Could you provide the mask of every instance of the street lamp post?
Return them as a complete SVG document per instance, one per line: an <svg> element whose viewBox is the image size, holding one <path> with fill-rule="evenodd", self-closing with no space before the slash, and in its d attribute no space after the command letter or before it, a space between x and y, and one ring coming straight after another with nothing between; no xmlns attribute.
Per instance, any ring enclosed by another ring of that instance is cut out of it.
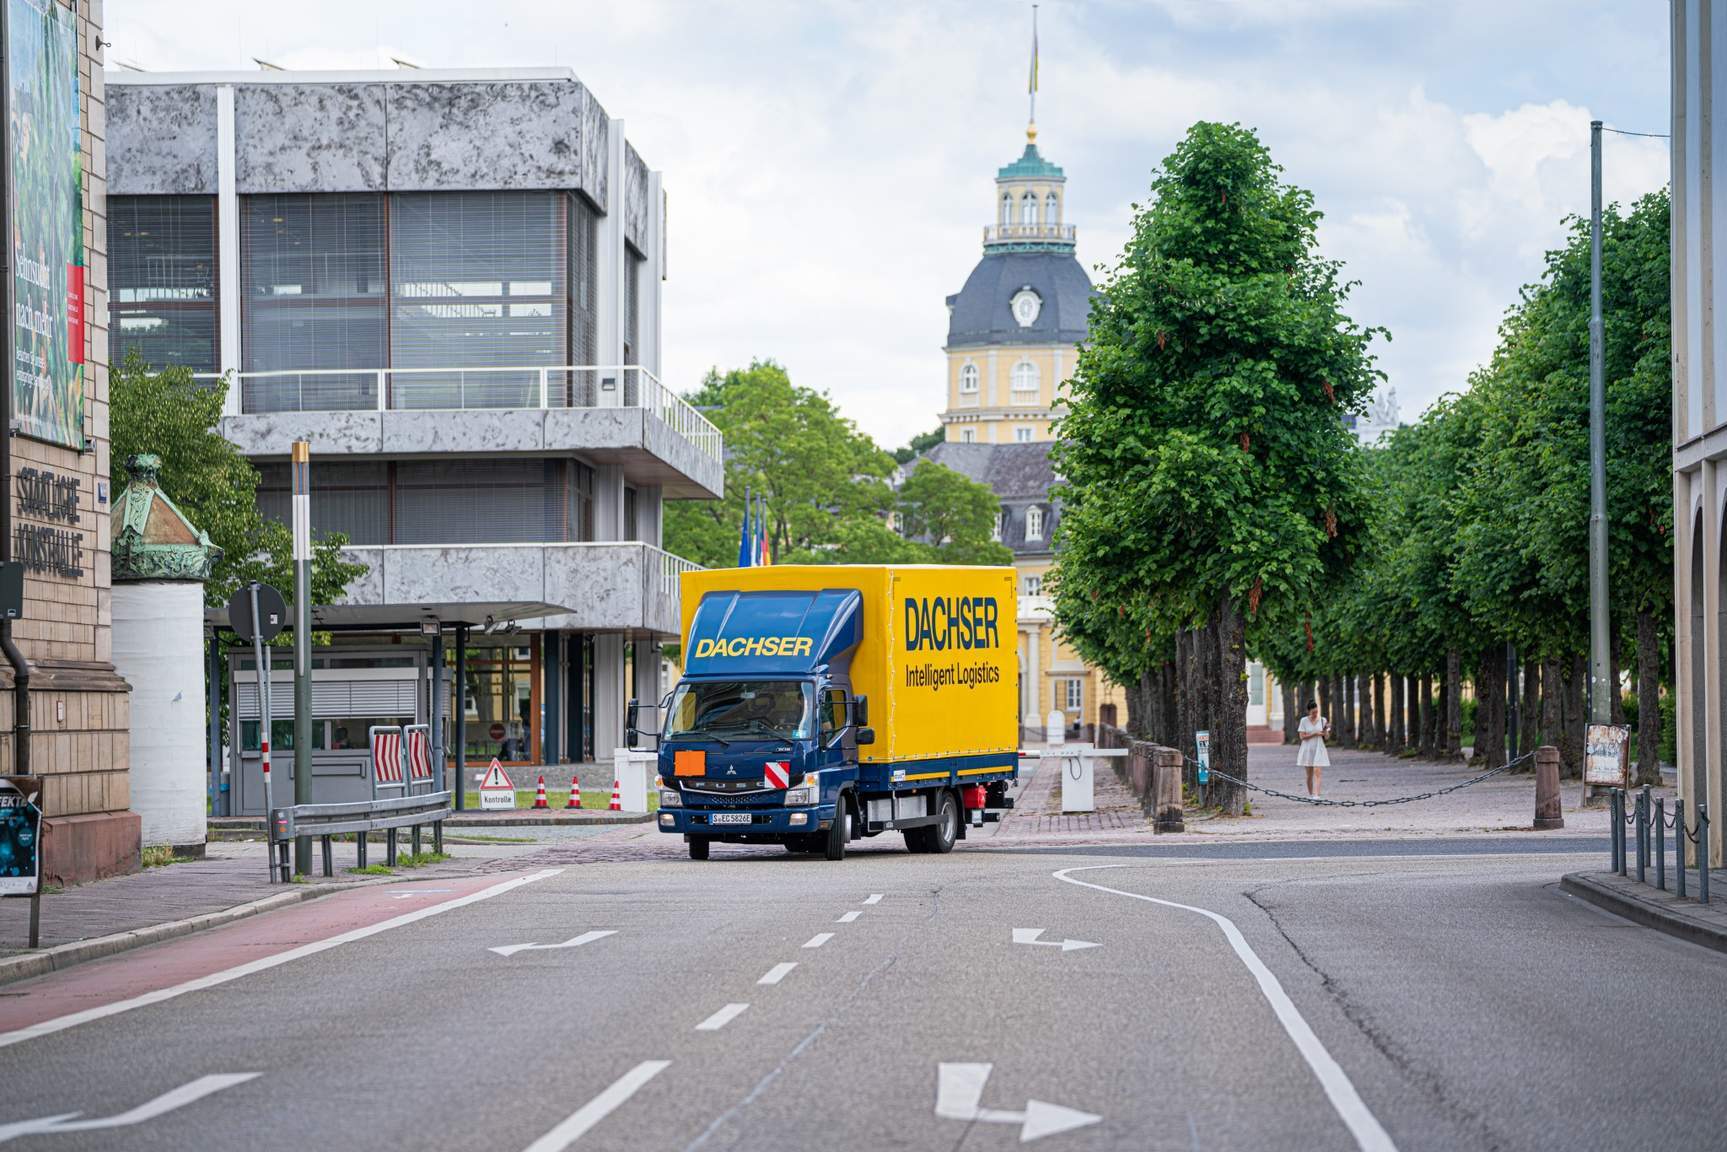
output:
<svg viewBox="0 0 1727 1152"><path fill-rule="evenodd" d="M1591 121L1591 237L1590 260L1591 290L1589 333L1589 369L1591 498L1589 528L1590 626L1591 667L1590 722L1603 725L1611 722L1610 646L1605 475L1604 417L1605 399L1602 295L1602 121Z"/></svg>

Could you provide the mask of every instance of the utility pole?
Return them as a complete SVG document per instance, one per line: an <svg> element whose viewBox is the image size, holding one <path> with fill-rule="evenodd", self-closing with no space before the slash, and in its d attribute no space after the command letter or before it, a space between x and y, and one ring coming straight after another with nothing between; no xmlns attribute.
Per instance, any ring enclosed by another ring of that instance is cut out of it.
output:
<svg viewBox="0 0 1727 1152"><path fill-rule="evenodd" d="M297 805L313 803L312 756L312 691L310 671L311 639L311 561L309 459L309 441L297 440L291 445L292 527L294 570L294 801ZM311 871L311 837L299 836L295 843L295 873L303 876Z"/></svg>
<svg viewBox="0 0 1727 1152"><path fill-rule="evenodd" d="M1589 365L1591 498L1589 529L1590 623L1591 670L1590 722L1607 725L1611 720L1610 647L1604 433L1605 410L1604 347L1602 301L1602 121L1591 121L1591 178L1592 216L1590 262L1591 285Z"/></svg>

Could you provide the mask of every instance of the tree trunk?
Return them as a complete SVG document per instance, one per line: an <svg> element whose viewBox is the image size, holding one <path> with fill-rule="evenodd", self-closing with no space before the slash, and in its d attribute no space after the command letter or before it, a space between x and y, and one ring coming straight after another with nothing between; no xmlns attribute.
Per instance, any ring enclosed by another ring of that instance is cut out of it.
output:
<svg viewBox="0 0 1727 1152"><path fill-rule="evenodd" d="M1424 673L1417 678L1417 699L1414 714L1417 723L1418 733L1414 741L1419 754L1425 758L1433 756L1433 727L1434 711L1432 705L1432 678L1430 673Z"/></svg>
<svg viewBox="0 0 1727 1152"><path fill-rule="evenodd" d="M1609 722L1616 726L1625 726L1624 695L1621 689L1622 678L1622 643L1620 633L1616 628L1612 634L1610 649L1609 696L1610 715Z"/></svg>
<svg viewBox="0 0 1727 1152"><path fill-rule="evenodd" d="M1284 722L1283 727L1283 742L1287 745L1297 744L1297 731L1299 720L1297 708L1295 687L1288 682L1280 679L1279 686L1283 709Z"/></svg>
<svg viewBox="0 0 1727 1152"><path fill-rule="evenodd" d="M1245 620L1232 598L1225 596L1219 602L1216 614L1217 665L1219 690L1219 722L1213 733L1213 762L1223 771L1242 780L1248 780L1246 726L1247 688L1245 678ZM1241 816L1247 799L1245 790L1229 784L1219 796L1219 805L1230 816Z"/></svg>
<svg viewBox="0 0 1727 1152"><path fill-rule="evenodd" d="M1177 634L1177 665L1175 678L1177 739L1171 746L1187 750L1188 732L1195 728L1194 671L1195 657L1190 630L1182 629Z"/></svg>
<svg viewBox="0 0 1727 1152"><path fill-rule="evenodd" d="M1637 653L1638 713L1637 748L1637 785L1659 785L1659 751L1663 715L1660 696L1660 646L1657 622L1653 613L1643 610L1638 613L1636 641Z"/></svg>
<svg viewBox="0 0 1727 1152"><path fill-rule="evenodd" d="M1177 704L1179 693L1179 663L1173 659L1163 664L1160 686L1161 703L1163 723L1153 737L1156 742L1166 747L1180 747L1180 728Z"/></svg>
<svg viewBox="0 0 1727 1152"><path fill-rule="evenodd" d="M1542 697L1540 689L1544 666L1527 659L1522 666L1522 698L1520 712L1520 755L1533 752L1541 743L1540 734L1544 723Z"/></svg>
<svg viewBox="0 0 1727 1152"><path fill-rule="evenodd" d="M1461 654L1453 648L1446 654L1446 673L1445 751L1448 759L1460 759L1462 752L1461 734L1462 688ZM1477 701L1478 717L1480 705Z"/></svg>
<svg viewBox="0 0 1727 1152"><path fill-rule="evenodd" d="M1506 674L1504 649L1502 645L1489 645L1481 651L1475 678L1475 695L1477 704L1471 762L1487 768L1498 767L1506 762L1505 701Z"/></svg>
<svg viewBox="0 0 1727 1152"><path fill-rule="evenodd" d="M1385 749L1388 754L1397 755L1403 750L1406 740L1405 713L1405 681L1401 673L1393 671L1389 675L1389 731Z"/></svg>
<svg viewBox="0 0 1727 1152"><path fill-rule="evenodd" d="M1584 747L1588 720L1588 661L1582 654L1574 654L1567 666L1567 676L1565 682L1565 703L1561 750L1563 770L1573 778L1581 779L1583 772Z"/></svg>
<svg viewBox="0 0 1727 1152"><path fill-rule="evenodd" d="M1318 700L1322 719L1329 719L1335 724L1333 716L1333 698L1331 690L1331 679L1322 677L1317 684Z"/></svg>
<svg viewBox="0 0 1727 1152"><path fill-rule="evenodd" d="M1343 679L1343 721L1344 743L1351 748L1357 746L1359 742L1359 678L1353 674L1348 674Z"/></svg>
<svg viewBox="0 0 1727 1152"><path fill-rule="evenodd" d="M1381 672L1375 671L1370 680L1370 699L1371 721L1370 746L1381 749L1385 746L1383 676Z"/></svg>

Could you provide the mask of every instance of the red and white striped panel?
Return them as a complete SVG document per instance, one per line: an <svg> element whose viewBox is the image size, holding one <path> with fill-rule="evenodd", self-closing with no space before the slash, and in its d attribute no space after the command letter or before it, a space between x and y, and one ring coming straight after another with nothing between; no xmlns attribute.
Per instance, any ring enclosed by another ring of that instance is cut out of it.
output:
<svg viewBox="0 0 1727 1152"><path fill-rule="evenodd" d="M374 778L377 783L383 785L402 783L402 738L400 729L375 729L371 735L371 750Z"/></svg>
<svg viewBox="0 0 1727 1152"><path fill-rule="evenodd" d="M407 747L407 765L410 778L415 781L427 781L433 779L429 727L415 725L405 728Z"/></svg>
<svg viewBox="0 0 1727 1152"><path fill-rule="evenodd" d="M777 789L783 789L789 787L789 762L766 762L764 766L764 781L767 787Z"/></svg>

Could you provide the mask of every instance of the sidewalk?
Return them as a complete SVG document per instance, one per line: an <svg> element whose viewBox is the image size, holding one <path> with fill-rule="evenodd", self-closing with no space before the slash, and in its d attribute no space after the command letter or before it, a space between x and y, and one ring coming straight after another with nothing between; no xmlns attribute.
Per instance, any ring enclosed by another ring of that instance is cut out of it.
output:
<svg viewBox="0 0 1727 1152"><path fill-rule="evenodd" d="M1710 869L1711 904L1698 903L1695 871L1687 878L1690 886L1687 898L1681 900L1675 893L1676 879L1670 867L1665 891L1637 880L1634 875L1623 877L1611 871L1566 874L1561 881L1561 887L1571 894L1632 921L1721 952L1727 952L1727 871Z"/></svg>

